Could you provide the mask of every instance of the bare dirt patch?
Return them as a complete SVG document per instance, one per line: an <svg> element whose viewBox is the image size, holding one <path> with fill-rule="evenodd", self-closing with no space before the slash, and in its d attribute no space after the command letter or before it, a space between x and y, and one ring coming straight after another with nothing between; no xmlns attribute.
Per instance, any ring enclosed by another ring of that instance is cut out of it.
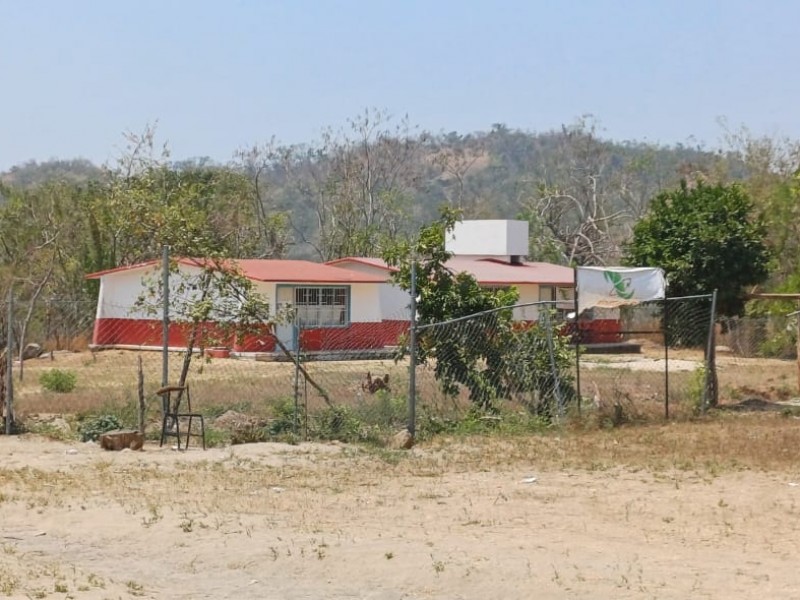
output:
<svg viewBox="0 0 800 600"><path fill-rule="evenodd" d="M99 598L487 598L741 598L792 597L800 587L800 573L794 568L798 549L800 423L794 418L763 413L722 415L704 421L602 431L563 430L549 435L513 438L441 438L404 454L335 444L257 444L179 453L151 446L140 452L107 453L90 444L50 442L33 436L0 437L0 524L0 596Z"/></svg>

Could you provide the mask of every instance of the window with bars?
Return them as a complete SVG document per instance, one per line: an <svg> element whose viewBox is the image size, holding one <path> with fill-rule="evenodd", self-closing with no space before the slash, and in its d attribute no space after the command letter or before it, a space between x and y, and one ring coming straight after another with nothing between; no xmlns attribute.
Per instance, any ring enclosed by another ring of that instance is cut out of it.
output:
<svg viewBox="0 0 800 600"><path fill-rule="evenodd" d="M294 303L296 310L297 323L302 328L333 327L340 327L348 325L349 303L349 287L297 287L294 291Z"/></svg>

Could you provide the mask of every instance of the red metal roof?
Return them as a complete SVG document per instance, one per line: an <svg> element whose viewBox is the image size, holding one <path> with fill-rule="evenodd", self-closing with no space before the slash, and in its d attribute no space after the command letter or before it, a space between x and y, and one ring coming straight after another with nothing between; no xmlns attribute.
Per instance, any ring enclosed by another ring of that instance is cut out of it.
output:
<svg viewBox="0 0 800 600"><path fill-rule="evenodd" d="M382 258L366 257L345 257L326 262L325 264L328 265L340 267L344 264L350 263L354 263L366 265L392 272L398 271L397 267L390 267Z"/></svg>
<svg viewBox="0 0 800 600"><path fill-rule="evenodd" d="M397 270L378 258L346 257L323 264L302 260L281 260L251 259L231 260L231 265L237 265L248 278L259 281L270 282L324 283L383 283L387 278L347 269L346 263L364 264L389 271ZM486 285L505 285L540 284L570 287L574 285L574 272L572 268L541 262L524 262L516 265L496 259L486 258L453 257L447 263L448 268L456 272L467 272L474 276L479 283ZM160 259L106 270L86 275L87 279L96 279L106 275L149 267L160 263ZM201 259L182 258L177 261L185 265L201 266L205 261Z"/></svg>
<svg viewBox="0 0 800 600"><path fill-rule="evenodd" d="M518 264L513 264L498 259L486 258L453 257L446 264L448 268L455 272L468 272L482 285L505 285L538 284L572 287L574 283L574 270L570 267L540 262L525 262ZM347 257L325 263L346 269L346 263L361 263L388 270L397 270L388 266L382 259L374 258Z"/></svg>
<svg viewBox="0 0 800 600"><path fill-rule="evenodd" d="M230 264L239 268L246 277L253 280L267 282L314 283L328 284L367 283L384 283L386 279L381 277L303 260L231 259ZM112 274L150 267L159 264L161 260L152 260L145 262L106 270L86 275L86 279L95 279ZM182 265L201 266L207 261L203 259L181 258L176 261Z"/></svg>
<svg viewBox="0 0 800 600"><path fill-rule="evenodd" d="M479 283L485 285L505 285L536 284L555 285L569 287L574 286L574 272L572 268L549 263L535 262L523 262L519 264L513 264L495 259L477 259L462 257L453 257L446 263L448 268L456 272L467 272L474 276Z"/></svg>
<svg viewBox="0 0 800 600"><path fill-rule="evenodd" d="M277 260L245 259L236 262L246 276L251 279L268 282L336 283L384 283L385 279L378 276L343 269L323 264L302 260Z"/></svg>

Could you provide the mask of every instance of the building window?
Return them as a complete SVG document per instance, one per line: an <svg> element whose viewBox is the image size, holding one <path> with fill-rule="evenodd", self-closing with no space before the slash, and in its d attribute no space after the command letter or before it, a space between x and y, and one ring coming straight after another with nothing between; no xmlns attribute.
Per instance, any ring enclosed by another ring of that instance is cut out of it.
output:
<svg viewBox="0 0 800 600"><path fill-rule="evenodd" d="M574 288L564 287L558 287L545 285L541 285L539 288L539 300L546 302L558 302L559 308L570 303L574 303Z"/></svg>
<svg viewBox="0 0 800 600"><path fill-rule="evenodd" d="M543 302L555 302L556 314L558 318L565 318L568 313L574 311L574 288L561 287L542 285L539 288L539 300Z"/></svg>
<svg viewBox="0 0 800 600"><path fill-rule="evenodd" d="M302 328L341 327L348 325L349 303L349 287L298 287L294 289L297 325Z"/></svg>

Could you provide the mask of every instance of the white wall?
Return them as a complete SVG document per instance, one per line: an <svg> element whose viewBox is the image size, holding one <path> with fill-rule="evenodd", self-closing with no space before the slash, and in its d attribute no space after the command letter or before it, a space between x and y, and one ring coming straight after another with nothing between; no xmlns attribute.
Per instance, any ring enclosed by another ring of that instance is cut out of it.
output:
<svg viewBox="0 0 800 600"><path fill-rule="evenodd" d="M331 266L352 271L384 278L388 283L378 285L381 320L406 320L410 318L409 307L410 299L408 293L390 282L391 273L383 268L355 261L344 261Z"/></svg>
<svg viewBox="0 0 800 600"><path fill-rule="evenodd" d="M161 268L151 267L126 271L121 271L101 276L100 281L100 295L98 303L97 318L150 318L161 318L161 312L151 314L142 310L134 310L134 304L141 293L149 286L156 287L160 276ZM142 282L146 277L146 283Z"/></svg>
<svg viewBox="0 0 800 600"><path fill-rule="evenodd" d="M381 301L380 288L386 284L363 283L359 284L344 284L338 285L332 284L296 283L281 284L257 282L256 289L270 299L272 314L278 309L278 288L280 286L284 301L292 302L294 298L294 287L313 287L317 285L328 287L350 287L350 321L355 322L376 322L381 320ZM290 292L284 291L284 287L291 288Z"/></svg>
<svg viewBox="0 0 800 600"><path fill-rule="evenodd" d="M270 314L272 315L276 314L278 297L277 296L276 285L274 282L267 282L253 281L253 290L258 293L268 301L270 306Z"/></svg>
<svg viewBox="0 0 800 600"><path fill-rule="evenodd" d="M528 245L529 225L527 221L511 220L467 220L456 223L453 230L446 235L446 250L458 256L491 256L495 257L528 256Z"/></svg>
<svg viewBox="0 0 800 600"><path fill-rule="evenodd" d="M519 299L518 303L522 303L540 302L540 286L537 284L525 284L516 286L519 292ZM556 308L570 311L574 310L574 288L559 288L556 289L557 297ZM538 320L539 316L539 305L514 309L514 318L518 320Z"/></svg>
<svg viewBox="0 0 800 600"><path fill-rule="evenodd" d="M126 271L120 271L102 276L100 280L100 293L98 303L97 318L150 319L160 320L163 314L161 306L160 285L162 275L161 266L154 266ZM183 265L179 265L179 273L170 273L170 319L179 320L185 317L181 312L188 302L198 299L200 295L199 290L190 288L192 283L198 282L201 271L198 267ZM263 294L272 305L274 297L275 284L263 284L259 282L256 286L256 291ZM145 308L136 308L136 302L140 295L147 292L149 287L156 291L156 296L146 298Z"/></svg>
<svg viewBox="0 0 800 600"><path fill-rule="evenodd" d="M514 286L517 288L519 295L518 303L522 304L524 303L539 302L539 286L535 284L521 284ZM527 307L515 308L513 315L515 320L536 321L539 317L539 306L525 306Z"/></svg>
<svg viewBox="0 0 800 600"><path fill-rule="evenodd" d="M410 319L410 296L408 292L391 283L387 283L380 286L380 294L381 312L383 320L406 320Z"/></svg>
<svg viewBox="0 0 800 600"><path fill-rule="evenodd" d="M381 307L380 288L378 284L357 283L350 286L350 318L351 322L378 322L382 320L381 315Z"/></svg>
<svg viewBox="0 0 800 600"><path fill-rule="evenodd" d="M328 287L350 287L350 319L354 322L376 322L381 320L381 308L382 304L381 290L386 284L359 283L353 284L339 284L292 283L254 282L255 290L269 301L271 313L274 314L278 308L278 287L312 287L316 285ZM295 292L291 291L287 297L293 301Z"/></svg>

